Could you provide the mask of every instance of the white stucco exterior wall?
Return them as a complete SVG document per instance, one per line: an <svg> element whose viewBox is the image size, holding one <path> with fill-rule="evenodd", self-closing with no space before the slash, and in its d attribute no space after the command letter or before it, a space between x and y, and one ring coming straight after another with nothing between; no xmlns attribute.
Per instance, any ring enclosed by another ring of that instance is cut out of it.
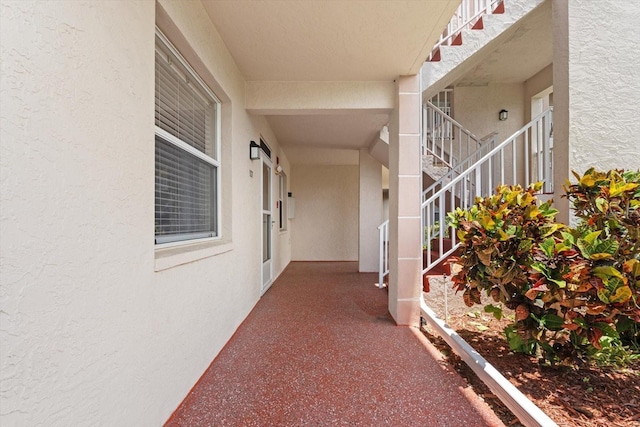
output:
<svg viewBox="0 0 640 427"><path fill-rule="evenodd" d="M553 4L554 63L553 67L554 95L554 184L557 189L571 176L571 170L581 173L591 167L606 170L617 168L640 169L640 146L637 141L640 128L638 100L640 96L640 60L634 41L640 34L636 19L640 12L639 5L611 0L596 2L586 2L575 0L555 0ZM558 219L564 222L569 222L569 205L567 200L556 197L556 205L560 211Z"/></svg>
<svg viewBox="0 0 640 427"><path fill-rule="evenodd" d="M383 215L382 196L382 168L380 163L369 154L367 149L363 149L359 151L360 155L359 168L359 272L377 272L379 268L379 235L377 227L381 224Z"/></svg>
<svg viewBox="0 0 640 427"><path fill-rule="evenodd" d="M296 261L358 261L358 229L359 169L357 165L307 165L293 165L292 191L295 198L295 219L291 220L292 230L292 259Z"/></svg>
<svg viewBox="0 0 640 427"><path fill-rule="evenodd" d="M622 2L615 0L592 2L569 0L568 9L569 134L569 168L581 172L592 166L602 170L615 168L640 169L640 145L637 140L640 133L640 103L640 57L637 53L637 40L640 36L638 21L640 14L640 4L632 2Z"/></svg>
<svg viewBox="0 0 640 427"><path fill-rule="evenodd" d="M4 426L134 425L153 426L163 424L258 300L260 288L260 185L257 162L249 161L247 144L265 134L276 154L281 152L265 121L248 115L243 106L244 80L199 2L159 1L171 20L162 28L178 47L188 45L193 52L184 53L225 103L223 138L228 138L223 156L224 230L228 242L201 259L159 271L153 242L154 216L154 37L156 17L155 2L70 1L42 2L3 0L0 4L0 47L2 79L0 85L0 259L1 263L0 320L0 424ZM282 234L274 244L276 276L289 261L288 235ZM286 155L280 154L281 162L291 177Z"/></svg>

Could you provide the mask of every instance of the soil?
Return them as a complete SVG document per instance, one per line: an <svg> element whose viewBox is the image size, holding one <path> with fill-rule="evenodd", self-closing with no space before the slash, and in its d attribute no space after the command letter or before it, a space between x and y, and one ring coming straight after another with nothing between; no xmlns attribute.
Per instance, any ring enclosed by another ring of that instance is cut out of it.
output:
<svg viewBox="0 0 640 427"><path fill-rule="evenodd" d="M431 292L424 294L427 304L515 386L560 426L595 427L636 427L640 426L640 362L616 369L593 366L567 367L552 367L540 365L535 358L511 352L501 330L512 321L508 319L496 320L491 314L483 313L483 306L465 307L460 294L456 295L447 279L431 280ZM469 384L479 396L483 398L507 426L522 426L517 419L459 357L448 346L443 339L427 328L424 332L445 356L447 360Z"/></svg>

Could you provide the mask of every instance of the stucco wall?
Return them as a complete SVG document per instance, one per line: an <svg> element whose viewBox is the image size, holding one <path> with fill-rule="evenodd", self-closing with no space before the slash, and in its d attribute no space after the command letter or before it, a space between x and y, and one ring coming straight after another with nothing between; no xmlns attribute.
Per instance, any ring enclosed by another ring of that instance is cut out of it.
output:
<svg viewBox="0 0 640 427"><path fill-rule="evenodd" d="M518 83L514 84L490 84L486 86L469 87L459 86L454 89L454 117L458 122L476 135L481 138L492 132L498 132L497 143L502 142L518 130L525 124L523 84ZM502 109L508 110L508 120L500 121L497 116Z"/></svg>
<svg viewBox="0 0 640 427"><path fill-rule="evenodd" d="M640 132L638 100L640 96L640 60L634 41L639 34L636 13L630 13L630 3L613 0L590 2L572 0L555 0L553 6L554 68L554 180L557 188L571 175L571 171L583 172L590 167L606 170L615 168L640 169L640 147L637 136ZM560 210L559 219L565 222L569 221L569 207L566 198L555 201Z"/></svg>
<svg viewBox="0 0 640 427"><path fill-rule="evenodd" d="M359 167L352 165L294 165L291 186L295 200L295 218L290 223L292 227L292 259L298 261L358 261L358 229Z"/></svg>
<svg viewBox="0 0 640 427"><path fill-rule="evenodd" d="M248 160L248 142L265 134L276 154L281 152L264 119L250 117L243 108L244 80L199 2L160 1L169 18L161 26L178 47L189 45L187 57L224 102L223 201L225 243L209 250L201 259L159 271L153 242L154 216L154 37L156 14L154 2L71 1L59 2L1 1L0 52L2 58L0 160L0 257L2 264L0 303L0 423L4 426L31 425L160 425L166 420L258 300L260 287L259 163ZM276 275L288 262L288 234L277 238ZM282 164L291 177L285 154L280 154Z"/></svg>
<svg viewBox="0 0 640 427"><path fill-rule="evenodd" d="M634 4L635 13L630 13L630 3L611 0L596 2L587 2L571 0L569 4L569 74L570 126L569 130L570 168L582 172L592 166L605 170L613 168L640 169L640 144L637 139L640 134L640 110L638 102L640 98L640 59L635 41L640 34L638 23L638 6ZM590 40L587 48L585 40Z"/></svg>

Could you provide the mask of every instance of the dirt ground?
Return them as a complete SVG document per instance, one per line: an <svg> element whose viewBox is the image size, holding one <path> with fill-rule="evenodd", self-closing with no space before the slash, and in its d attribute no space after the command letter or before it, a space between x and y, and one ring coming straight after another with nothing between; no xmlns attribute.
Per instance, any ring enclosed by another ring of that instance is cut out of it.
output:
<svg viewBox="0 0 640 427"><path fill-rule="evenodd" d="M444 320L446 306L448 314L446 322L454 329L500 372L560 426L595 427L640 427L640 363L618 370L588 366L583 366L576 369L539 366L535 358L510 352L502 330L511 320L505 319L498 321L490 314L483 312L483 306L465 307L460 294L455 295L448 280L438 279L431 281L431 292L425 294L426 303ZM521 426L517 419L448 346L442 339L427 329L425 333L446 357L448 361L469 383L478 395L486 401L507 426Z"/></svg>

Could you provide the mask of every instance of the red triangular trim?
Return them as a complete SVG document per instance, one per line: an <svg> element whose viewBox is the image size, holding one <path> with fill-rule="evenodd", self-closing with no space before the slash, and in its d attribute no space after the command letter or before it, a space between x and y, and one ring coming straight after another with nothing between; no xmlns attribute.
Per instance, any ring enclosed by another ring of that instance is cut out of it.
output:
<svg viewBox="0 0 640 427"><path fill-rule="evenodd" d="M429 62L437 62L441 61L441 57L440 50L439 47L433 54Z"/></svg>
<svg viewBox="0 0 640 427"><path fill-rule="evenodd" d="M462 33L459 33L459 34L455 36L451 44L453 46L457 46L462 45Z"/></svg>
<svg viewBox="0 0 640 427"><path fill-rule="evenodd" d="M495 14L504 14L505 11L504 2L503 0L496 8L492 13Z"/></svg>
<svg viewBox="0 0 640 427"><path fill-rule="evenodd" d="M484 28L483 25L483 20L482 15L477 22L472 26L472 29L477 30L481 30Z"/></svg>

